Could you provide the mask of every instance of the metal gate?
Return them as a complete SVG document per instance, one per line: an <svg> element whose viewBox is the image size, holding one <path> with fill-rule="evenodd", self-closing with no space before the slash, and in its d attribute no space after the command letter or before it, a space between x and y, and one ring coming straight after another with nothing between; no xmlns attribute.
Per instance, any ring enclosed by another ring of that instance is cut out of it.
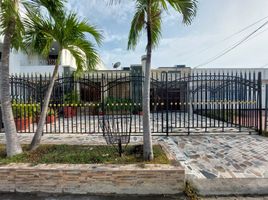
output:
<svg viewBox="0 0 268 200"><path fill-rule="evenodd" d="M261 112L262 107L261 86L261 74L230 74L221 73L217 74L205 73L196 74L190 73L185 74L175 73L165 73L152 76L151 103L153 132L165 132L166 135L173 134L216 132L253 132L259 130L262 125L262 119ZM163 122L159 125L159 119Z"/></svg>
<svg viewBox="0 0 268 200"><path fill-rule="evenodd" d="M246 74L206 73L194 74L189 71L184 73L180 71L168 72L155 71L151 75L150 107L151 111L151 128L154 135L180 135L194 133L250 132L261 130L262 124L262 113L261 74L250 73ZM142 109L143 77L140 72L130 71L95 72L84 75L78 78L66 74L58 77L55 84L49 106L44 133L102 133L101 122L105 115L115 116L118 121L118 126L122 125L124 117L131 115L131 133L141 134L143 130L142 123L143 114ZM19 132L35 132L45 93L51 76L15 75L11 77L11 94L16 124Z"/></svg>

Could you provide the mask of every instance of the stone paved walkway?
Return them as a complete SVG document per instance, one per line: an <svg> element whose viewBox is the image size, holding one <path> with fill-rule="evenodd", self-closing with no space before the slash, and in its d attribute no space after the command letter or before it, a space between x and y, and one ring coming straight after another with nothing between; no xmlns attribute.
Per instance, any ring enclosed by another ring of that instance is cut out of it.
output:
<svg viewBox="0 0 268 200"><path fill-rule="evenodd" d="M193 176L196 178L205 178L209 179L216 178L268 178L268 138L255 135L233 136L211 136L173 137L173 139L177 145L179 154L178 160L186 167L186 174L189 176Z"/></svg>

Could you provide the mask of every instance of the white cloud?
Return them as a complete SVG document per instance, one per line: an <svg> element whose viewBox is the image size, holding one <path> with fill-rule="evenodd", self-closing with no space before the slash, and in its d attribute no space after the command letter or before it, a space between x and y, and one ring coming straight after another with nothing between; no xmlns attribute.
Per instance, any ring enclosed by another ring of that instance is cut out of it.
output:
<svg viewBox="0 0 268 200"><path fill-rule="evenodd" d="M79 12L77 13L82 13L83 15L93 17L96 21L100 22L104 19L109 19L114 22L121 23L125 21L128 17L134 7L134 5L132 1L123 1L119 4L110 5L109 2L111 1L107 0L79 0L79 3L77 3L77 0L70 0L68 6L69 4L69 9L75 9Z"/></svg>
<svg viewBox="0 0 268 200"><path fill-rule="evenodd" d="M163 37L158 48L153 51L153 66L172 66L176 64L185 64L189 66L194 66L204 62L216 56L240 40L252 31L258 27L256 26L224 42L219 42L226 37L238 31L261 18L267 16L268 4L268 0L226 0L222 1L208 0L203 1L199 0L198 13L191 26L188 27L181 25L181 17L173 11L163 16ZM140 63L140 58L145 52L146 42L144 36L134 52L125 50L127 43L127 34L130 26L130 22L133 15L134 6L133 1L122 1L122 4L114 6L107 6L107 1L93 0L80 0L78 5L76 0L71 0L70 7L75 8L82 15L87 17L97 23L99 27L103 27L105 38L103 47L100 49L101 55L106 65L110 67L112 63L119 61L125 66ZM268 30L255 38L250 40L224 56L206 66L220 66L224 67L231 66L251 66L258 67L268 63L267 53L268 51Z"/></svg>
<svg viewBox="0 0 268 200"><path fill-rule="evenodd" d="M105 43L114 42L119 42L123 40L126 40L127 39L127 35L121 34L114 34L108 31L109 32L105 31L104 32L104 41Z"/></svg>

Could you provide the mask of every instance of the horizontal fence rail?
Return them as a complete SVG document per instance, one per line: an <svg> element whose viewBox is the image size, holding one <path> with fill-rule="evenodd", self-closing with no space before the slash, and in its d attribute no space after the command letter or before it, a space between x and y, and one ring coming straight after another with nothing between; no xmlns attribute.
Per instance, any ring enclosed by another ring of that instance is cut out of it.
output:
<svg viewBox="0 0 268 200"><path fill-rule="evenodd" d="M152 133L162 135L174 135L189 134L193 132L237 132L261 130L262 125L261 74L249 73L245 74L231 73L203 73L197 74L177 72L152 72L151 77L150 104ZM119 129L126 116L131 116L130 124L132 133L142 133L142 118L143 114L142 107L142 94L144 77L141 72L130 71L126 72L96 72L85 74L78 78L71 75L62 75L57 78L52 94L46 119L46 124L44 128L44 133L103 133L102 122L105 116L115 116L118 121L117 125ZM50 75L12 75L10 78L12 103L13 111L18 132L32 133L36 130L45 94L51 78Z"/></svg>

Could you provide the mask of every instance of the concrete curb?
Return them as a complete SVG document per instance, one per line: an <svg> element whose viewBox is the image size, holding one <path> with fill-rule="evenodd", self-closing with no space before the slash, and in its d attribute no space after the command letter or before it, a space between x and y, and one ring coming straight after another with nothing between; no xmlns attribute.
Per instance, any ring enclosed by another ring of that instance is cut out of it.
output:
<svg viewBox="0 0 268 200"><path fill-rule="evenodd" d="M203 196L219 196L240 195L268 195L268 178L226 178L204 179L200 179L188 178L187 183L188 181L198 195Z"/></svg>

